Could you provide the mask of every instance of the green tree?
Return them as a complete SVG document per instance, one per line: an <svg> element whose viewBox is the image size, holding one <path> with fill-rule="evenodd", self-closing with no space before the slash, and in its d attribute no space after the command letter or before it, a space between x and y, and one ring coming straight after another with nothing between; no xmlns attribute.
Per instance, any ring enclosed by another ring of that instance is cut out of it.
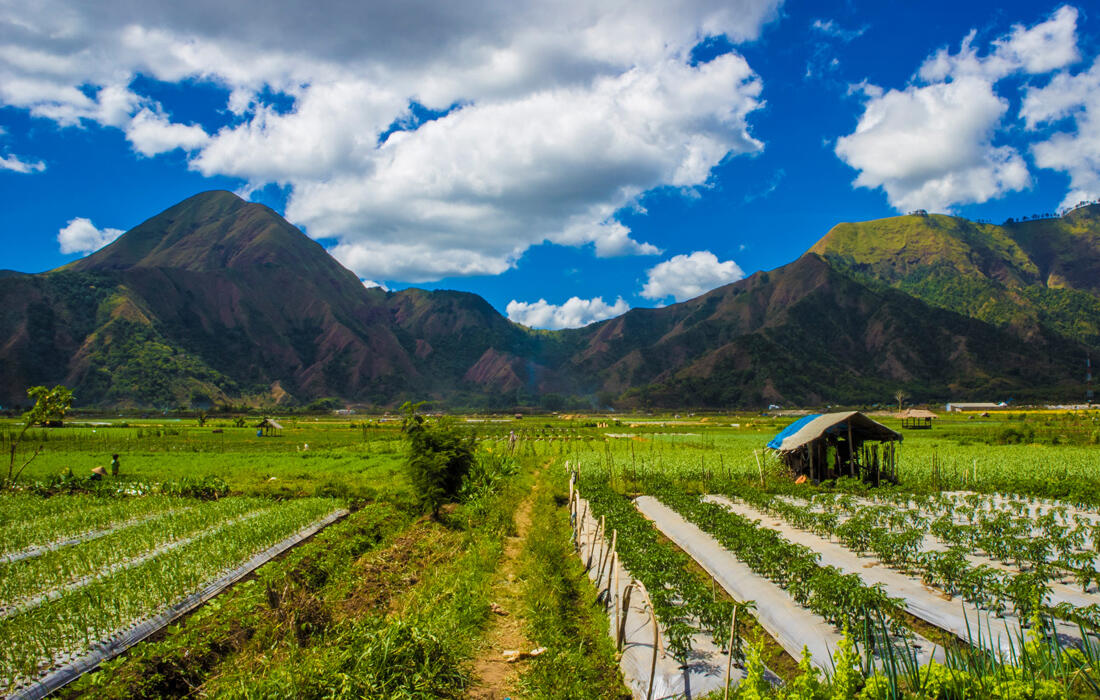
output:
<svg viewBox="0 0 1100 700"><path fill-rule="evenodd" d="M64 417L71 407L73 399L73 391L64 386L58 384L49 390L44 386L34 386L27 390L28 396L35 400L35 404L30 410L23 414L26 426L39 425L59 427Z"/></svg>
<svg viewBox="0 0 1100 700"><path fill-rule="evenodd" d="M6 482L10 483L15 480L29 464L41 452L41 445L16 469L17 454L19 446L30 427L35 425L52 426L60 426L73 401L73 392L63 385L57 385L48 390L45 386L34 386L27 390L28 397L35 400L34 406L23 414L24 426L10 444L10 459Z"/></svg>
<svg viewBox="0 0 1100 700"><path fill-rule="evenodd" d="M462 433L452 419L446 418L430 421L416 411L424 404L407 402L401 406L405 414L402 425L407 447L406 466L411 482L422 508L431 513L432 519L437 519L442 504L454 500L460 489L463 481L475 462L476 437Z"/></svg>
<svg viewBox="0 0 1100 700"><path fill-rule="evenodd" d="M334 397L326 397L324 398L319 398L313 401L306 407L306 411L310 413L329 413L339 409L344 405L341 401Z"/></svg>
<svg viewBox="0 0 1100 700"><path fill-rule="evenodd" d="M561 395L557 393L546 393L541 398L541 404L544 409L550 411L559 411L563 409L565 405L565 398Z"/></svg>

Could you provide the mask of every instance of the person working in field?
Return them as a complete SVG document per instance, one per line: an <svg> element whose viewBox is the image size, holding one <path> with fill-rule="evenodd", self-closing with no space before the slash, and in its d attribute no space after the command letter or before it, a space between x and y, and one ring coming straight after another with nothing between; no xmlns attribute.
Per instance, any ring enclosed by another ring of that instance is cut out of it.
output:
<svg viewBox="0 0 1100 700"><path fill-rule="evenodd" d="M119 454L113 454L111 464L111 476L118 476L120 467Z"/></svg>

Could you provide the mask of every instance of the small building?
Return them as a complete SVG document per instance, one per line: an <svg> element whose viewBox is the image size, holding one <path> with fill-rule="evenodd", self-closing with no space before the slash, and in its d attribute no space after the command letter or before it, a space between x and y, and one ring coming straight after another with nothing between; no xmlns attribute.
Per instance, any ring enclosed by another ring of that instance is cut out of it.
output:
<svg viewBox="0 0 1100 700"><path fill-rule="evenodd" d="M896 415L902 420L902 429L932 429L932 421L938 417L934 412L924 409L909 409Z"/></svg>
<svg viewBox="0 0 1100 700"><path fill-rule="evenodd" d="M954 402L946 404L945 410L948 412L981 411L983 412L994 410L1004 410L1008 408L1007 403L979 402L967 402L961 403Z"/></svg>
<svg viewBox="0 0 1100 700"><path fill-rule="evenodd" d="M871 419L858 411L808 415L789 425L777 434L766 446L778 452L781 460L797 475L805 475L817 482L840 477L860 478L877 485L884 479L896 483L896 444L904 439L901 434Z"/></svg>
<svg viewBox="0 0 1100 700"><path fill-rule="evenodd" d="M274 435L276 438L283 429L283 427L280 423L273 419L266 417L256 426L261 431L263 436L273 437Z"/></svg>

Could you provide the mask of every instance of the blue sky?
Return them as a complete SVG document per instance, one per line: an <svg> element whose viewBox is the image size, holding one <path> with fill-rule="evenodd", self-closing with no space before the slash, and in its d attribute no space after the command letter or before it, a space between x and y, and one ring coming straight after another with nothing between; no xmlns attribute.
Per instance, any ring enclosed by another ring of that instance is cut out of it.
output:
<svg viewBox="0 0 1100 700"><path fill-rule="evenodd" d="M486 2L457 11L451 2L379 3L212 2L84 3L50 0L0 6L0 209L4 267L33 273L68 263L180 200L206 189L229 189L282 212L364 279L395 289L410 286L472 290L517 321L542 328L578 325L640 307L671 303L794 259L838 222L879 218L918 207L998 222L1100 197L1100 23L1086 3L907 3L744 0L666 2Z"/></svg>

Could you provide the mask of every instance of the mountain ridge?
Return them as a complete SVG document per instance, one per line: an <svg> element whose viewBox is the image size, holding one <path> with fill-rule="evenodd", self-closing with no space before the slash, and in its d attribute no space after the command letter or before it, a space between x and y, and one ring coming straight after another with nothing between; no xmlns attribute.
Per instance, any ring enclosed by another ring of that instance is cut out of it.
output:
<svg viewBox="0 0 1100 700"><path fill-rule="evenodd" d="M0 403L19 403L28 384L66 382L85 405L203 407L226 403L305 403L324 396L383 406L418 397L469 407L506 407L573 395L575 403L630 406L716 406L879 401L899 387L916 396L964 398L997 392L1058 398L1083 392L1077 361L1100 344L1100 283L1090 275L1100 269L1100 208L1084 208L1057 222L1026 222L998 227L941 215L902 217L837 225L802 256L788 264L662 309L638 309L583 328L536 332L509 321L478 295L455 291L369 289L313 241L272 210L220 190L195 195L138 225L101 250L55 270L36 274L0 273L0 327L8 340L0 345Z"/></svg>

